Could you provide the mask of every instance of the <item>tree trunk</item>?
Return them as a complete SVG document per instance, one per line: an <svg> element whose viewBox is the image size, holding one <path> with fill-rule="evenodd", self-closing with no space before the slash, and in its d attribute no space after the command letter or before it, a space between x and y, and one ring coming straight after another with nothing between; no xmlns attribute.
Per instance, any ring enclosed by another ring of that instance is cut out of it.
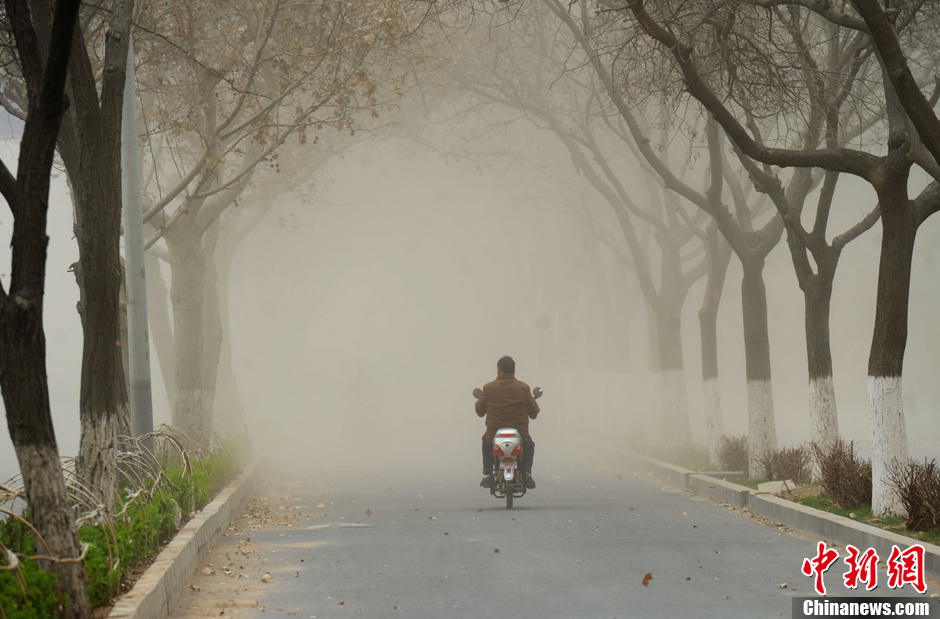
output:
<svg viewBox="0 0 940 619"><path fill-rule="evenodd" d="M35 552L60 557L77 557L81 553L74 523L75 516L68 502L51 417L45 361L45 339L41 322L41 304L36 311L27 311L18 316L11 315L17 310L6 309L0 324L0 380L10 436L15 450L25 489L31 521L44 538L47 547L38 544ZM63 591L83 593L75 599L71 599L66 609L67 617L85 617L89 615L88 601L84 596L85 580L84 565L80 563L52 563Z"/></svg>
<svg viewBox="0 0 940 619"><path fill-rule="evenodd" d="M820 263L819 272L804 288L805 322L805 331L808 365L808 377L810 396L811 441L824 448L832 446L839 437L838 421L836 399L832 374L832 361L830 341L830 313L832 286L835 270L835 264ZM813 470L814 477L819 477L818 465L814 459Z"/></svg>
<svg viewBox="0 0 940 619"><path fill-rule="evenodd" d="M123 378L125 393L130 393L129 339L127 309L126 273L122 259L121 264L121 284L119 300L119 317L120 321L119 330L121 346L121 374ZM130 408L128 404L128 414L118 416L117 423L115 430L117 436L131 436L130 417Z"/></svg>
<svg viewBox="0 0 940 619"><path fill-rule="evenodd" d="M231 275L231 262L236 248L220 244L215 254L212 268L207 267L207 291L209 287L208 280L214 278L216 289L215 298L206 302L206 318L207 332L216 331L207 335L206 368L207 407L217 427L224 427L231 432L247 432L243 405L240 399L237 382L232 364L230 307L229 306L229 284Z"/></svg>
<svg viewBox="0 0 940 619"><path fill-rule="evenodd" d="M145 253L145 259L148 305L148 320L150 324L151 336L150 341L156 354L168 403L171 409L174 405L176 371L174 364L174 355L173 348L174 337L169 305L169 293L161 271L161 261L151 250Z"/></svg>
<svg viewBox="0 0 940 619"><path fill-rule="evenodd" d="M2 192L13 217L9 285L9 292L0 284L0 383L10 437L16 453L32 522L45 544L37 540L39 552L72 562L53 562L51 568L55 571L61 591L69 597L62 610L65 617L88 617L90 612L85 586L85 574L73 514L68 503L50 411L43 315L48 239L47 233L50 175L56 143L66 105L64 93L72 41L69 35L75 32L80 2L56 2L51 28L45 15L33 20L25 3L7 3L6 21L18 46L21 73L28 83L28 114L21 139L15 181L5 165L0 164L4 179ZM22 50L37 50L36 32L49 40L44 61Z"/></svg>
<svg viewBox="0 0 940 619"><path fill-rule="evenodd" d="M659 357L658 367L660 392L663 409L663 436L666 441L665 447L671 451L687 449L691 444L691 433L685 380L681 334L681 304L665 302L656 316L656 323Z"/></svg>
<svg viewBox="0 0 940 619"><path fill-rule="evenodd" d="M645 432L649 439L646 447L658 450L666 449L666 436L663 432L665 424L662 420L666 414L663 398L662 376L660 370L659 331L657 315L658 310L649 299L644 298L646 302L647 332L648 347L647 352L648 374L646 402L648 409L654 413L645 425Z"/></svg>
<svg viewBox="0 0 940 619"><path fill-rule="evenodd" d="M762 274L764 259L742 260L744 274L742 284L742 301L747 387L748 417L748 452L750 477L761 478L765 473L761 460L768 453L777 449L768 332L766 294Z"/></svg>
<svg viewBox="0 0 940 619"><path fill-rule="evenodd" d="M220 256L223 250L218 243L219 227L215 224L203 234L203 251L205 256L204 281L204 301L203 322L204 350L202 356L204 388L204 406L209 415L214 419L215 404L220 358L223 341L226 336L227 325L223 325L222 312L223 295L228 295L227 273L219 277L219 260L225 260L225 256Z"/></svg>
<svg viewBox="0 0 940 619"><path fill-rule="evenodd" d="M204 305L205 261L199 236L192 225L183 222L167 233L166 239L172 256L171 300L173 309L175 374L175 387L172 424L197 441L207 441L212 429L212 424L205 406L205 386L203 378L204 326Z"/></svg>
<svg viewBox="0 0 940 619"><path fill-rule="evenodd" d="M129 338L127 308L126 271L123 260L121 262L121 284L119 298L119 311L120 323L119 330L122 354L122 371L124 378L125 388L128 393L130 392L129 363Z"/></svg>
<svg viewBox="0 0 940 619"><path fill-rule="evenodd" d="M714 467L718 465L718 445L725 432L723 422L718 375L717 316L722 292L731 254L730 248L718 235L716 230L711 228L706 243L708 269L705 292L699 314L704 410L707 447L710 461Z"/></svg>
<svg viewBox="0 0 940 619"><path fill-rule="evenodd" d="M63 156L72 184L76 206L76 234L79 250L81 320L83 328L83 348L80 399L81 437L77 464L80 475L101 494L105 506L115 505L118 480L116 469L115 438L122 430L129 428L129 411L122 356L120 292L122 279L119 243L121 224L121 211L119 149L108 143L94 145L84 144L83 155L90 151L97 153L93 166L72 151Z"/></svg>
<svg viewBox="0 0 940 619"><path fill-rule="evenodd" d="M872 423L872 510L875 515L903 514L903 507L897 495L888 483L887 470L894 461L906 463L908 456L902 393L902 370L907 337L908 309L912 260L916 230L914 211L909 202L906 189L907 175L885 183L878 191L883 231L878 280L875 322L868 366L869 400Z"/></svg>

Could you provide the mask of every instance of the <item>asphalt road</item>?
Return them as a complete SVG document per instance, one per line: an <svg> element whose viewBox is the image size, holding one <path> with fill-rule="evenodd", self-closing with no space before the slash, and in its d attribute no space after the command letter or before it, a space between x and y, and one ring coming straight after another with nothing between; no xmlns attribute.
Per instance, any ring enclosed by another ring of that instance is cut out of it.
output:
<svg viewBox="0 0 940 619"><path fill-rule="evenodd" d="M613 465L587 475L571 474L577 466L556 466L570 474L559 475L536 467L539 488L518 501L512 512L476 485L478 478L469 473L465 479L429 477L422 481L386 483L381 489L365 489L378 482L349 473L286 483L252 505L196 571L173 617L229 616L370 617L463 618L500 617L691 617L790 617L792 596L812 595L812 582L800 573L801 561L815 552L815 539L762 522L750 515L637 478ZM828 572L825 580L833 595L855 594L841 587L841 564ZM882 585L873 594L897 596Z"/></svg>

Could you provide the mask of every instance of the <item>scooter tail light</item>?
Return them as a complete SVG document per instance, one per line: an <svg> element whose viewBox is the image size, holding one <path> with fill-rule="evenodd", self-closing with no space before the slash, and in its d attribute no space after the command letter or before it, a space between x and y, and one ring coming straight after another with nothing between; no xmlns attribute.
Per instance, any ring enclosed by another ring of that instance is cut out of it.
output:
<svg viewBox="0 0 940 619"><path fill-rule="evenodd" d="M494 445L493 448L493 455L499 457L500 457L504 456L504 452L502 450L498 445Z"/></svg>
<svg viewBox="0 0 940 619"><path fill-rule="evenodd" d="M522 453L522 447L523 446L519 445L512 450L511 455L514 456L520 456Z"/></svg>

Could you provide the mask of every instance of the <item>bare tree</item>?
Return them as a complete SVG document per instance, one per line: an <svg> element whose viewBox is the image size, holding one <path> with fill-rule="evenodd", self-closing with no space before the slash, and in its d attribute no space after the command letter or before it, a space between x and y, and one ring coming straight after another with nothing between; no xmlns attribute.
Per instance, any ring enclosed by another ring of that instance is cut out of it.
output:
<svg viewBox="0 0 940 619"><path fill-rule="evenodd" d="M33 523L40 535L38 552L48 557L67 599L62 612L68 617L85 617L89 613L84 571L72 510L68 503L51 416L45 358L43 312L47 250L47 220L50 174L56 143L66 105L65 94L66 78L80 1L58 0L53 7L51 24L38 25L26 2L7 1L5 7L25 83L26 96L24 132L21 141L16 177L0 162L0 189L13 217L9 291L0 286L0 381L9 430L22 476ZM44 38L39 34L44 26L49 26Z"/></svg>
<svg viewBox="0 0 940 619"><path fill-rule="evenodd" d="M818 149L815 144L768 146L749 128L733 98L722 97L720 88L707 79L700 60L689 43L687 25L671 22L669 29L662 24L673 3L663 3L651 13L643 0L610 4L623 15L631 15L642 32L660 44L662 51L672 57L690 94L700 101L744 154L761 163L784 167L821 168L830 172L852 174L868 182L877 194L883 231L874 333L869 361L869 392L873 437L873 512L880 514L903 511L899 501L887 482L887 468L893 460L907 458L906 434L901 389L903 358L907 335L908 301L914 241L919 224L940 208L936 160L923 157L923 146L909 130L909 120L889 78L880 80L888 136L885 155L877 155L862 149L836 145ZM834 14L830 6L794 7L798 12L808 12L806 19L830 21L841 29L857 29L856 21L847 13ZM908 188L909 173L915 163L935 179L912 200ZM768 5L737 11L755 20L771 20L774 2L754 3ZM923 3L912 3L900 22L910 26Z"/></svg>
<svg viewBox="0 0 940 619"><path fill-rule="evenodd" d="M403 4L374 2L297 5L280 0L257 2L217 24L218 8L174 5L158 14L160 27L173 31L184 42L166 47L166 37L154 37L152 58L141 70L146 115L150 120L150 145L159 156L154 159L154 176L159 192L144 217L157 231L147 242L150 247L163 240L167 247L158 254L168 259L172 274L170 294L173 306L174 392L171 402L174 424L195 437L206 437L212 428L210 415L221 335L216 329L207 340L205 313L218 307L213 286L206 286L206 280L216 281L212 254L216 241L215 223L239 204L239 197L262 167L279 170L278 156L290 139L300 144L319 141L319 133L329 128L354 134L363 116L377 115L384 95L393 96L397 79L391 70L383 74L383 90L378 86L379 52L385 52L382 61L391 64L413 26ZM180 100L195 101L191 106L181 106ZM166 188L166 177L173 179L173 186ZM190 51L180 55L180 47Z"/></svg>
<svg viewBox="0 0 940 619"><path fill-rule="evenodd" d="M118 434L129 434L128 397L124 375L120 297L123 275L119 244L122 218L121 139L123 96L134 0L116 0L102 19L105 51L99 86L93 61L97 40L86 40L81 30L76 30L76 51L72 54L68 86L72 104L64 120L59 142L59 152L65 164L74 200L75 228L79 249L78 275L80 294L80 312L83 328L83 347L80 402L81 436L78 463L82 476L100 492L107 506L114 503L119 480L116 471L115 439Z"/></svg>
<svg viewBox="0 0 940 619"><path fill-rule="evenodd" d="M749 205L741 185L726 164L724 148L713 130L708 130L709 156L708 190L700 191L677 176L651 144L640 121L625 98L625 89L615 82L614 75L595 45L607 35L592 18L585 3L579 3L580 14L572 14L565 5L555 0L543 0L572 33L601 82L641 157L668 190L676 193L715 219L717 227L741 262L743 268L742 301L748 401L748 428L750 471L760 476L762 455L777 448L767 318L767 304L763 273L766 256L780 240L784 224L780 217L772 217L758 228L753 224L760 211ZM810 188L805 183L792 183L790 188L803 199ZM734 207L733 211L723 204L723 196L725 184L730 192Z"/></svg>
<svg viewBox="0 0 940 619"><path fill-rule="evenodd" d="M864 21L865 29L870 36L892 85L919 138L929 151L935 162L940 162L940 123L934 111L937 103L936 88L929 98L921 90L902 49L896 24L901 12L896 9L881 8L875 0L850 0ZM909 9L908 19L918 11L928 14L927 23L936 26L938 14L936 7L924 2L914 2L914 9ZM854 28L861 29L861 24L847 22ZM936 39L931 42L936 46Z"/></svg>
<svg viewBox="0 0 940 619"><path fill-rule="evenodd" d="M611 208L648 309L650 329L651 370L657 379L661 412L660 443L667 449L684 449L692 442L684 370L681 318L690 287L707 273L710 255L704 252L706 234L703 225L707 215L702 212L687 213L673 192L664 190L658 178L635 151L634 141L612 110L596 75L575 68L584 61L571 37L535 6L518 16L516 20L484 33L493 54L474 67L466 60L461 61L461 71L454 75L460 87L487 101L521 114L536 126L550 131L567 150L577 170ZM711 398L715 405L709 409L710 445L718 445L714 430L722 428L717 398ZM669 127L659 131L648 128L648 137L661 136L663 152L668 152ZM650 255L644 238L650 239L658 249L658 261ZM723 272L728 263L716 256L715 270ZM679 158L672 164L681 169L689 166ZM623 172L640 166L639 175ZM623 158L620 153L634 154L632 158Z"/></svg>
<svg viewBox="0 0 940 619"><path fill-rule="evenodd" d="M123 372L120 294L123 277L119 247L121 228L121 176L120 167L121 119L125 70L134 2L130 0L113 0L107 4L83 10L82 27L75 31L75 51L71 54L67 86L71 104L64 117L58 140L58 151L66 168L74 202L74 227L79 249L79 260L73 267L80 290L79 310L83 329L83 348L80 398L81 438L78 463L81 474L109 505L114 501L117 483L114 465L115 436L129 433L127 393ZM7 73L0 89L0 103L11 113L22 117L26 107L22 88L24 76L19 60L14 57L6 65ZM36 32L40 42L47 42L52 32L48 19L35 19ZM48 15L48 2L32 0L29 4L34 15ZM103 59L98 58L103 47Z"/></svg>
<svg viewBox="0 0 940 619"><path fill-rule="evenodd" d="M815 186L822 179L811 229L802 222L807 194L803 191L788 195L780 181L767 165L759 166L739 151L738 156L751 178L774 203L786 227L788 248L804 301L804 319L810 399L811 441L822 446L832 445L838 438L838 421L829 332L832 285L843 247L874 225L880 215L875 207L843 233L828 239L828 226L839 173L803 172L791 176L796 185ZM791 64L800 68L779 90L788 97L796 98L796 90L804 92L808 102L800 111L805 120L796 133L807 148L819 146L822 141L832 148L850 142L876 124L882 112L878 105L853 122L860 112L859 87L870 74L871 53L865 37L854 33L846 37L839 36L838 28L827 21L820 28L792 8L788 11L776 9L775 16L791 46L788 50ZM722 62L712 70L726 82L730 82L736 66L744 62L732 35L725 35L721 20L713 17L711 25L715 31ZM753 134L763 139L763 132L753 110L758 106L744 106L750 99L744 91L736 96ZM784 49L775 41L777 52L782 55ZM746 83L748 94L756 88ZM764 71L771 74L776 67Z"/></svg>

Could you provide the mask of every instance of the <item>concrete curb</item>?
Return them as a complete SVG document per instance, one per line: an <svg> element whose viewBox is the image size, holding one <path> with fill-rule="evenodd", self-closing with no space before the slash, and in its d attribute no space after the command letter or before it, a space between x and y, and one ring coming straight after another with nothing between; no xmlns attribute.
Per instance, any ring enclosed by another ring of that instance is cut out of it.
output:
<svg viewBox="0 0 940 619"><path fill-rule="evenodd" d="M940 578L940 546L917 540L847 518L816 509L766 493L757 492L751 488L686 469L670 463L622 450L608 447L609 451L614 451L629 460L633 469L684 489L695 494L740 508L745 508L774 522L817 536L823 540L841 545L851 544L861 550L873 547L884 561L890 556L892 545L896 545L902 550L918 542L925 550L925 572L930 576Z"/></svg>
<svg viewBox="0 0 940 619"><path fill-rule="evenodd" d="M210 545L221 535L231 521L243 508L261 478L261 467L255 463L237 477L195 516L183 526L129 591L118 599L108 616L111 619L153 619L159 617L166 617L173 608L186 582Z"/></svg>

